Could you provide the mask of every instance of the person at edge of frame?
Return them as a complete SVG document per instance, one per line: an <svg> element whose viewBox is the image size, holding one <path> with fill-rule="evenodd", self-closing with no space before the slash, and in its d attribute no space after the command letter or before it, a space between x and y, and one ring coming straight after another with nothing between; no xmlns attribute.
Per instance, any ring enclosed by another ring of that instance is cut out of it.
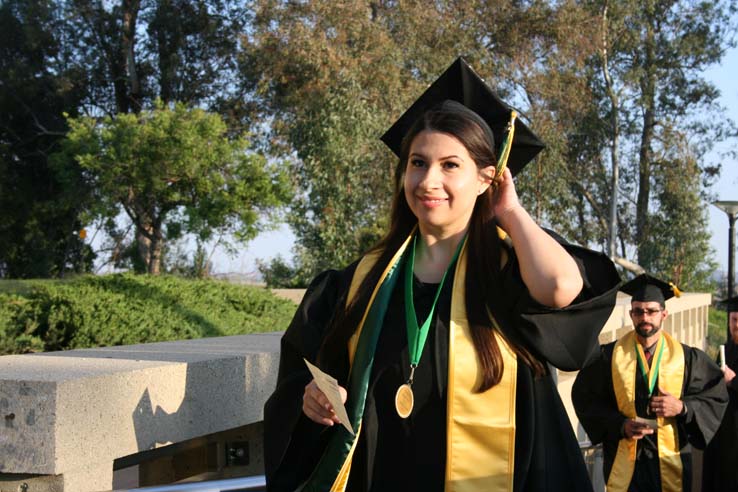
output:
<svg viewBox="0 0 738 492"><path fill-rule="evenodd" d="M702 492L709 492L738 491L738 380L735 376L738 369L738 295L724 300L719 303L727 310L730 339L724 349L724 363L721 367L728 390L729 400L728 406L719 428L707 448L703 456Z"/></svg>

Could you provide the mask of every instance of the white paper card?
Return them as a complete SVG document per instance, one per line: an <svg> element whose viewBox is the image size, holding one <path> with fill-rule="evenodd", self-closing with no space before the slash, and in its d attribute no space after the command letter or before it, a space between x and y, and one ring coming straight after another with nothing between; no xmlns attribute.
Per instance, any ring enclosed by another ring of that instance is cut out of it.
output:
<svg viewBox="0 0 738 492"><path fill-rule="evenodd" d="M329 375L325 373L305 359L304 360L318 387L325 395L332 407L341 424L353 435L356 435L351 427L347 413L341 397L337 380Z"/></svg>
<svg viewBox="0 0 738 492"><path fill-rule="evenodd" d="M637 416L636 416L634 420L639 423L648 425L649 427L655 431L659 430L658 429L658 423L656 419L648 419Z"/></svg>

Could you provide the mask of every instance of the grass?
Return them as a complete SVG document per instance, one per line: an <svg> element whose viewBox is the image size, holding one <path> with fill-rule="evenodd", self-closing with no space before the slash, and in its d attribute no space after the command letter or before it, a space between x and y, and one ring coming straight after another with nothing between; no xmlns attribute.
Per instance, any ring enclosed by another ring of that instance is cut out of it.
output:
<svg viewBox="0 0 738 492"><path fill-rule="evenodd" d="M714 360L717 360L718 349L719 345L724 344L726 340L727 332L727 314L725 311L717 309L711 306L709 309L708 320L707 351L708 355Z"/></svg>

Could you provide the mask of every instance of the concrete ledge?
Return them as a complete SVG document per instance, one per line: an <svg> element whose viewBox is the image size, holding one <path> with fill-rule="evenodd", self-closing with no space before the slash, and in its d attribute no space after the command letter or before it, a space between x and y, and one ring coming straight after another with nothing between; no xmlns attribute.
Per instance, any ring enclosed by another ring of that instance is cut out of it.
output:
<svg viewBox="0 0 738 492"><path fill-rule="evenodd" d="M171 444L241 428L263 420L263 404L274 388L278 367L281 332L16 356L0 356L0 490L5 492L7 484L16 489L19 481L38 484L40 488L31 490L83 492L112 489L114 460ZM710 294L688 294L666 302L670 313L665 326L676 338L690 345L704 347ZM607 343L631 329L628 296L621 296L600 336L600 343ZM569 395L574 373L560 373L559 388L573 426L583 436L571 406ZM236 440L253 440L239 436Z"/></svg>
<svg viewBox="0 0 738 492"><path fill-rule="evenodd" d="M0 357L0 473L85 475L84 470L107 469L107 473L94 472L110 487L109 478L112 474L112 460L165 445L238 427L263 420L262 409L276 382L280 333L215 338L29 355Z"/></svg>

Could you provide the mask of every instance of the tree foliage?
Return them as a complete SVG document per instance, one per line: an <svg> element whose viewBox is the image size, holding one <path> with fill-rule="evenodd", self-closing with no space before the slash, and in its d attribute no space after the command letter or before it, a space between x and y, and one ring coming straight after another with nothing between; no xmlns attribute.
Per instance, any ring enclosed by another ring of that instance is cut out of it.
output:
<svg viewBox="0 0 738 492"><path fill-rule="evenodd" d="M48 161L68 129L64 114L95 116L125 114L153 108L155 100L176 101L216 111L227 120L230 137L241 135L247 126L248 102L233 79L240 33L251 18L245 4L228 0L124 0L109 2L98 0L8 0L0 5L0 213L0 276L23 277L62 275L67 270L84 271L90 268L95 255L77 233L88 224L81 214L92 206L88 201L96 196L84 186L82 171L73 160L63 163L58 160L53 171ZM136 246L123 239L124 232L111 220L104 229L111 235L113 256ZM134 231L139 243L147 240L142 231Z"/></svg>
<svg viewBox="0 0 738 492"><path fill-rule="evenodd" d="M249 18L248 11L243 3L224 0L123 0L112 2L97 0L74 0L70 2L54 2L55 8L66 15L66 26L77 34L66 41L74 47L75 63L89 69L87 83L91 88L90 96L85 102L87 109L97 115L136 112L144 108L151 108L157 99L167 102L177 101L232 113L238 106L227 109L227 104L236 98L231 80L238 49L238 33L242 31Z"/></svg>
<svg viewBox="0 0 738 492"><path fill-rule="evenodd" d="M242 77L256 88L262 116L270 123L269 148L277 154L294 152L294 174L300 190L288 220L296 233L296 269L305 280L323 268L347 264L376 240L386 223L396 158L379 143L378 137L449 63L461 53L505 96L513 99L540 132L565 142L564 127L579 114L576 92L587 85L556 64L563 63L572 70L582 70L587 57L576 52L587 46L586 33L573 25L584 13L568 6L555 10L548 3L514 4L507 2L337 2L320 1L301 3L258 0L255 28L248 33L242 64ZM546 198L557 195L550 186L566 187L565 177L554 181L539 168L526 173L524 179L534 176L535 185L520 187L524 196L534 203L539 217L555 224L566 220ZM562 155L552 154L545 166L563 164Z"/></svg>
<svg viewBox="0 0 738 492"><path fill-rule="evenodd" d="M94 256L77 234L83 225L77 217L79 206L85 199L84 189L66 189L50 167L48 157L56 149L67 128L61 112L68 111L73 114L86 96L85 87L78 84L81 68L68 64L70 55L63 47L63 20L52 2L40 0L7 0L0 5L0 277L41 277L58 276L69 270L88 271ZM80 172L73 162L67 162L70 176Z"/></svg>
<svg viewBox="0 0 738 492"><path fill-rule="evenodd" d="M621 256L630 257L646 269L687 287L704 287L708 270L715 268L709 253L707 225L703 211L710 184L719 173L719 165L705 160L705 155L715 142L722 140L729 134L733 123L720 117L725 112L718 104L719 91L703 77L705 70L711 65L719 63L726 49L734 45L736 6L730 2L696 2L684 0L649 0L645 2L604 0L589 3L588 7L599 14L601 28L598 56L593 57L592 92L601 95L602 128L613 166L621 165L618 235Z"/></svg>
<svg viewBox="0 0 738 492"><path fill-rule="evenodd" d="M89 212L91 217L114 218L122 208L142 237L138 238L138 251L148 273L156 274L160 272L162 250L165 241L178 238L183 234L192 234L205 242L215 234L232 234L240 241L252 239L264 226L263 219L274 213L288 198L288 189L282 172L275 166L269 166L263 157L247 150L249 143L244 139L229 140L226 125L219 116L197 109L189 109L182 104L167 106L159 102L153 110L98 119L87 117L69 119L70 131L59 154L60 162L65 163L71 155L84 171L97 200Z"/></svg>
<svg viewBox="0 0 738 492"><path fill-rule="evenodd" d="M736 2L683 0L438 1L434 2L233 0L8 0L0 6L2 46L0 101L0 205L8 218L0 222L0 275L46 275L89 266L92 255L74 233L91 217L110 217L123 199L102 196L114 190L88 184L106 172L70 159L51 169L47 160L68 128L63 113L126 121L121 115L149 115L158 100L167 106L176 102L220 114L232 141L249 129L251 148L283 163L296 189L287 220L297 237L293 266L278 259L272 278L281 278L290 269L289 281L304 284L320 269L342 266L356 258L385 231L395 159L377 138L454 58L463 54L491 86L515 106L549 146L515 181L523 203L536 219L576 242L603 249L617 245L617 254L689 286L700 285L711 267L709 250L698 238L707 237L706 224L681 205L702 207L719 167L704 157L711 146L736 130L724 122L716 88L704 79L704 70L720 61L726 49L735 45ZM135 258L141 245L145 266L158 211L148 208L146 213L131 211L134 227L131 236L111 219L104 224L117 256ZM191 231L202 240L221 226L208 228L188 204L176 204L165 213L171 226L161 234L171 240ZM662 247L691 229L680 254L668 255ZM158 191L168 178L151 169L134 177L156 179L147 186ZM698 175L688 185L677 187L679 174ZM134 137L124 132L115 135L123 142ZM172 146L161 140L162 151Z"/></svg>
<svg viewBox="0 0 738 492"><path fill-rule="evenodd" d="M341 2L285 2L258 0L255 28L249 31L242 66L243 78L259 89L260 109L272 124L269 136L272 151L294 152L294 171L301 191L289 220L297 235L297 271L308 277L324 267L341 265L356 257L384 226L394 159L376 144L377 137L451 60L462 53L502 96L517 106L549 147L516 180L522 200L534 217L577 242L606 250L610 239L611 197L616 197L619 255L641 263L646 269L690 285L704 285L705 274L712 266L707 245L697 238L706 237L705 224L682 205L701 206L718 168L703 158L711 143L725 137L730 126L720 124L717 90L704 79L704 70L720 60L735 31L734 7L728 2L697 2L678 0L558 2ZM680 254L664 255L655 244L667 244L686 230L693 229L694 240L686 238ZM674 189L675 170L697 176L690 186ZM355 190L352 176L359 176L371 191ZM672 135L693 135L677 145Z"/></svg>

